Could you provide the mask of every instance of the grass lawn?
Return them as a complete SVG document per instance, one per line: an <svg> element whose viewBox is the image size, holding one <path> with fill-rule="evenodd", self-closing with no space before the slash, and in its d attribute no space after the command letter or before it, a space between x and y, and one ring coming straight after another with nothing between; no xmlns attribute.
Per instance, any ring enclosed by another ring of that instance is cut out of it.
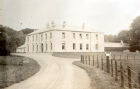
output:
<svg viewBox="0 0 140 89"><path fill-rule="evenodd" d="M12 55L14 56L0 56L0 89L4 88L5 87L9 86L15 83L17 83L26 79L30 77L39 71L40 67L38 63L32 59L30 58L20 56L16 56Z"/></svg>

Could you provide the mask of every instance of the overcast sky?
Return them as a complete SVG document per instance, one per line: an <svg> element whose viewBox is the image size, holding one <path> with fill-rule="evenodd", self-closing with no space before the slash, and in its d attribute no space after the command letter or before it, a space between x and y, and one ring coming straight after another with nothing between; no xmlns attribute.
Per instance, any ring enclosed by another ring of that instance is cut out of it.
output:
<svg viewBox="0 0 140 89"><path fill-rule="evenodd" d="M107 34L117 34L120 30L129 29L130 25L135 17L140 15L140 0L0 0L1 1L0 8L0 24L2 24L13 28L17 30L20 30L24 28L35 28L40 29L45 27L48 22L55 21L56 24L62 24L63 21L66 21L68 25L82 26L82 23L85 23L87 27L88 26L100 31L104 32Z"/></svg>

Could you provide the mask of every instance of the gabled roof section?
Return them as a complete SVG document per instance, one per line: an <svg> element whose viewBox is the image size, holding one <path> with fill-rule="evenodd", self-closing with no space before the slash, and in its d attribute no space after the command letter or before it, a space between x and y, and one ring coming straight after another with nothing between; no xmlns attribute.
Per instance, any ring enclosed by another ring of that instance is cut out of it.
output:
<svg viewBox="0 0 140 89"><path fill-rule="evenodd" d="M25 44L20 46L17 48L22 48L26 47Z"/></svg>

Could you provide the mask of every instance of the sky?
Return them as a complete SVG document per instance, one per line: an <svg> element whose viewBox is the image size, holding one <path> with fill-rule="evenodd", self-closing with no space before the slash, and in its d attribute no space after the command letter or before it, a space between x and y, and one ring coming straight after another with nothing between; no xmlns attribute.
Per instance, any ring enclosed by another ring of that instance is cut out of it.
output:
<svg viewBox="0 0 140 89"><path fill-rule="evenodd" d="M40 29L45 28L47 23L52 23L50 22L54 20L55 24L62 24L64 20L69 25L80 26L84 23L86 24L84 25L93 28L93 30L104 32L106 34L117 34L122 30L127 30L129 29L131 24L136 17L140 15L140 0L0 0L0 24L2 24L10 27L16 30L20 30L26 28L31 28Z"/></svg>

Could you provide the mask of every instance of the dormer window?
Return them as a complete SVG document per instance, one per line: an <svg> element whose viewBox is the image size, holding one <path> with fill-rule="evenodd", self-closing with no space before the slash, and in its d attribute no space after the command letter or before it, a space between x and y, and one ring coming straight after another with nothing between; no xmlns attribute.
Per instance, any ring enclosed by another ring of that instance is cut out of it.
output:
<svg viewBox="0 0 140 89"><path fill-rule="evenodd" d="M62 37L64 40L65 36L65 32L62 33Z"/></svg>
<svg viewBox="0 0 140 89"><path fill-rule="evenodd" d="M98 34L96 34L96 40L98 40Z"/></svg>
<svg viewBox="0 0 140 89"><path fill-rule="evenodd" d="M86 35L86 39L89 39L89 35L87 33Z"/></svg>

